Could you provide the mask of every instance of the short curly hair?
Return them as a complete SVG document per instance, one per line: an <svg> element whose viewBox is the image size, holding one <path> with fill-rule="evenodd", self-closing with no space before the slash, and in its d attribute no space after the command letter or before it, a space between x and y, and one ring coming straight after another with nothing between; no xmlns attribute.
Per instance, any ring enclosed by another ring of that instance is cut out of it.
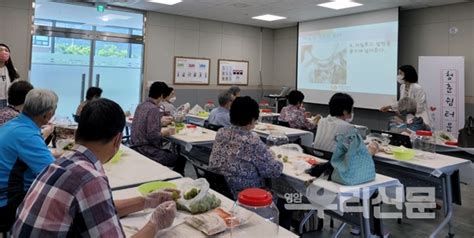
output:
<svg viewBox="0 0 474 238"><path fill-rule="evenodd" d="M259 116L259 106L257 102L249 96L243 97L237 97L233 102L230 109L230 120L233 125L240 126L246 126L252 123L253 120L258 120Z"/></svg>
<svg viewBox="0 0 474 238"><path fill-rule="evenodd" d="M31 91L34 88L32 84L27 81L26 81L20 80L22 81L17 81L15 82L9 87L8 92L8 104L14 106L18 106L24 104L26 96L30 90Z"/></svg>

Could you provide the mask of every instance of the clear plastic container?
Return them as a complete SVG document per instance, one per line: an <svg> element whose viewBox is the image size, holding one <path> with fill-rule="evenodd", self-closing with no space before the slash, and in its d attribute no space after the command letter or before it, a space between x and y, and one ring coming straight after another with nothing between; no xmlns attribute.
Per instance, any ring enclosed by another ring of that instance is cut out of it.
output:
<svg viewBox="0 0 474 238"><path fill-rule="evenodd" d="M214 105L213 101L210 100L205 104L204 109L206 112L210 112L211 110L215 108L215 103Z"/></svg>
<svg viewBox="0 0 474 238"><path fill-rule="evenodd" d="M258 188L248 188L239 193L237 199L231 212L234 218L238 218L239 222L250 222L258 224L256 229L249 230L245 225L241 226L235 226L231 225L230 233L230 237L235 238L243 237L244 238L252 237L265 238L272 238L278 236L279 224L279 212L276 206L273 202L273 198L271 193L265 190ZM233 219L233 221L237 221L237 219Z"/></svg>
<svg viewBox="0 0 474 238"><path fill-rule="evenodd" d="M435 153L436 149L436 142L432 132L430 131L418 130L413 140L413 149L417 150L416 157L424 158L428 158L427 159L431 158L435 155L433 154L429 154L421 152L420 151Z"/></svg>
<svg viewBox="0 0 474 238"><path fill-rule="evenodd" d="M289 139L285 134L281 133L271 133L266 139L266 143L269 147L272 146L278 146L282 145L287 144L289 143Z"/></svg>

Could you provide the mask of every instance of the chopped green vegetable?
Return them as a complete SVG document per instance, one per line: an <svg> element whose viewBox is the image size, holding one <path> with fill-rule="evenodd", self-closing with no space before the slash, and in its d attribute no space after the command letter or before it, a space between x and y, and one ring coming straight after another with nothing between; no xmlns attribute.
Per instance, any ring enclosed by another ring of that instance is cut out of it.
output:
<svg viewBox="0 0 474 238"><path fill-rule="evenodd" d="M73 148L74 144L74 142L70 142L72 143L68 143L65 147L64 145L63 150L71 150Z"/></svg>
<svg viewBox="0 0 474 238"><path fill-rule="evenodd" d="M185 193L183 197L185 198L183 199L189 200L193 199L195 197L199 194L200 190L196 188L192 188L192 189Z"/></svg>
<svg viewBox="0 0 474 238"><path fill-rule="evenodd" d="M177 191L173 191L172 194L172 198L175 202L178 198L179 200L179 196L180 197L178 192Z"/></svg>
<svg viewBox="0 0 474 238"><path fill-rule="evenodd" d="M213 194L207 194L205 197L198 201L191 204L187 207L179 202L179 200L178 199L177 205L177 209L187 211L193 214L203 213L220 206L221 202L222 201Z"/></svg>
<svg viewBox="0 0 474 238"><path fill-rule="evenodd" d="M279 154L277 156L279 159L283 157L281 156L283 155Z"/></svg>
<svg viewBox="0 0 474 238"><path fill-rule="evenodd" d="M282 159L284 163L287 163L289 158L287 157L289 156L283 156L283 159Z"/></svg>

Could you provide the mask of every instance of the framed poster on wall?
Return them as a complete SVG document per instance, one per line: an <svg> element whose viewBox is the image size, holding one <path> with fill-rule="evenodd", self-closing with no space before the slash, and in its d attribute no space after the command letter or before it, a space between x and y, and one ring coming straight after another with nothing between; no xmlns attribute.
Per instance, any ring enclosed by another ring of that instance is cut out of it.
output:
<svg viewBox="0 0 474 238"><path fill-rule="evenodd" d="M210 69L211 60L207 58L186 57L176 56L174 59L174 84L189 85L209 85Z"/></svg>
<svg viewBox="0 0 474 238"><path fill-rule="evenodd" d="M224 59L218 59L218 85L248 85L249 65L249 61L228 60Z"/></svg>

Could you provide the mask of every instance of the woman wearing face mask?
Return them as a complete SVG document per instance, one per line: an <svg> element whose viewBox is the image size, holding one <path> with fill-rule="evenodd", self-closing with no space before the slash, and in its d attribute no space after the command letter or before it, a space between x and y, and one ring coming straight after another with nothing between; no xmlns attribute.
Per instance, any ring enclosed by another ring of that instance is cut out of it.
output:
<svg viewBox="0 0 474 238"><path fill-rule="evenodd" d="M9 86L13 83L13 81L20 77L16 70L11 59L10 54L10 50L8 46L4 44L0 44L0 108L4 108L7 104L7 100L8 90Z"/></svg>
<svg viewBox="0 0 474 238"><path fill-rule="evenodd" d="M353 107L354 103L353 99L350 95L343 93L335 93L331 98L329 102L329 108L330 114L326 117L319 120L318 127L314 143L314 147L321 150L325 151L334 152L337 144L336 140L336 136L342 134L346 134L355 128L351 123L354 117ZM368 147L369 152L373 155L378 151L375 144L370 144Z"/></svg>
<svg viewBox="0 0 474 238"><path fill-rule="evenodd" d="M174 115L177 111L176 107L172 104L176 101L176 95L175 91L172 87L168 87L170 88L164 93L164 99L160 104L160 108L164 114L165 116L169 116Z"/></svg>
<svg viewBox="0 0 474 238"><path fill-rule="evenodd" d="M412 98L416 101L417 107L417 111L416 116L421 117L426 124L430 126L431 122L428 112L428 108L427 104L426 95L423 89L418 83L418 78L417 73L413 66L409 65L404 65L399 68L397 77L397 81L401 84L400 89L400 98L407 97ZM398 111L398 102L391 105L388 105L381 108L380 111L385 112L392 110L394 111Z"/></svg>

